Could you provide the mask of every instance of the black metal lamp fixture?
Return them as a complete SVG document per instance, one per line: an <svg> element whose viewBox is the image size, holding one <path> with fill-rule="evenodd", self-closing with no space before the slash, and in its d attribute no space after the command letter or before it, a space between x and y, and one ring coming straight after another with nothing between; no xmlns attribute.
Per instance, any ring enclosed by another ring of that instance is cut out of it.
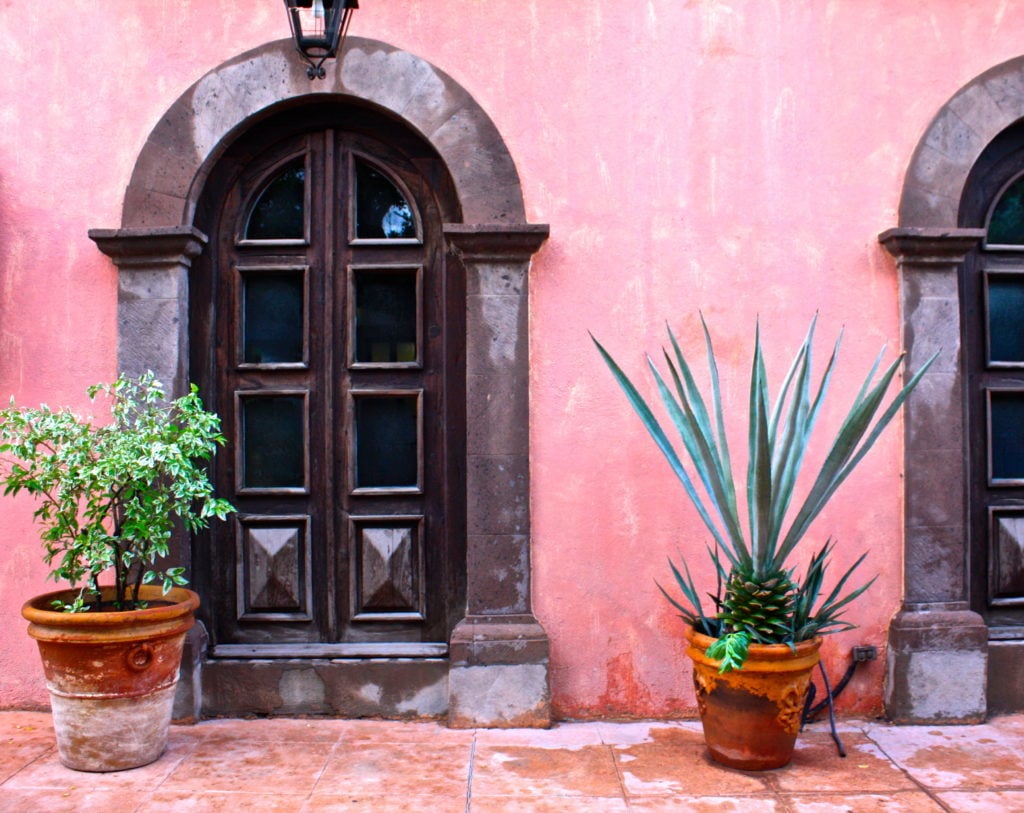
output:
<svg viewBox="0 0 1024 813"><path fill-rule="evenodd" d="M307 74L310 79L318 78L323 79L326 74L323 64L327 59L334 58L342 48L353 10L358 9L358 0L284 0L287 9L294 42L301 55L309 64Z"/></svg>

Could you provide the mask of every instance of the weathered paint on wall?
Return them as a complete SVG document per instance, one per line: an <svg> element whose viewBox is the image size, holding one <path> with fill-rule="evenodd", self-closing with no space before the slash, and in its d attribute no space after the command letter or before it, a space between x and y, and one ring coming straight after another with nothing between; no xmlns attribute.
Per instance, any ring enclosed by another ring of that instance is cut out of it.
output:
<svg viewBox="0 0 1024 813"><path fill-rule="evenodd" d="M825 428L837 425L842 398L884 343L899 344L895 270L875 236L893 224L903 173L918 138L938 108L974 75L1019 53L1024 15L1009 4L940 0L923 7L894 0L651 0L644 2L365 0L351 30L414 52L451 74L492 116L518 164L531 222L551 223L551 238L533 263L531 286L531 433L535 611L551 636L554 703L560 716L687 714L694 706L678 621L653 584L668 577L665 556L702 547L706 536L589 343L588 328L635 374L660 345L666 318L697 349L697 310L703 309L718 342L728 400L742 409L748 354L757 315L772 349L768 367L777 382L814 311L820 311L821 354L843 324L849 330ZM83 408L85 386L113 376L116 359L116 271L86 237L87 228L118 226L124 189L146 136L172 102L207 70L238 53L288 33L280 0L216 6L191 0L65 0L58 21L28 0L0 0L0 347L0 396ZM850 615L862 628L828 642L832 672L841 671L852 643L884 644L884 632L900 598L900 447L897 427L842 490L837 503L816 525L815 540L836 536L841 566L867 545L879 583ZM0 626L9 632L0 648L0 707L45 705L42 678L18 611L22 600L45 587L28 500L0 502ZM842 698L847 710L874 711L881 701L881 662L866 667Z"/></svg>

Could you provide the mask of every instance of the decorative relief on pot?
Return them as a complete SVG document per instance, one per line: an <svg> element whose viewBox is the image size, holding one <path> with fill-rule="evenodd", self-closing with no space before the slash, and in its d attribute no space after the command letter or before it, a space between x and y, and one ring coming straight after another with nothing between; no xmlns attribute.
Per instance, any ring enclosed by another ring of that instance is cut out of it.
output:
<svg viewBox="0 0 1024 813"><path fill-rule="evenodd" d="M799 733L807 692L805 687L802 692L795 687L791 687L776 701L779 709L777 719L781 727L787 732L794 735Z"/></svg>
<svg viewBox="0 0 1024 813"><path fill-rule="evenodd" d="M136 672L142 672L149 668L153 660L153 648L148 644L142 644L130 650L126 655L126 664L129 669Z"/></svg>
<svg viewBox="0 0 1024 813"><path fill-rule="evenodd" d="M717 682L714 677L704 674L702 670L695 668L693 672L693 681L695 689L699 712L702 715L706 713L707 707L707 696L715 689Z"/></svg>

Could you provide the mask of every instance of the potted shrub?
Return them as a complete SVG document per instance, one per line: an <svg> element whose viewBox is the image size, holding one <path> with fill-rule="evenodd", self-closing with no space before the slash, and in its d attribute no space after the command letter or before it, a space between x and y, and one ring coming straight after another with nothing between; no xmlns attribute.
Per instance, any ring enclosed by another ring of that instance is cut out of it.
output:
<svg viewBox="0 0 1024 813"><path fill-rule="evenodd" d="M184 568L162 566L177 521L192 530L205 526L212 517L224 518L233 508L216 497L202 465L224 441L216 414L205 411L194 386L188 395L170 402L151 372L136 379L121 377L113 384L90 387L90 399L101 398L110 409L110 422L96 423L64 409L10 407L0 411L0 455L6 494L30 493L40 501L34 516L41 526L45 560L55 581L67 583L67 588L29 600L21 610L39 647L48 684L60 759L69 768L88 771L111 771L141 766L157 759L165 749L184 639L199 603L195 593L185 588Z"/></svg>
<svg viewBox="0 0 1024 813"><path fill-rule="evenodd" d="M812 348L816 317L783 381L775 405L771 406L759 327L756 331L750 377L744 520L726 435L718 368L710 335L701 317L710 378L710 397L703 395L673 332L669 329L670 350L663 351L669 381L648 356L648 363L662 402L685 452L681 454L633 383L596 339L595 344L709 531L714 544L707 545L718 587L711 593L698 588L686 559L669 567L682 595L678 600L658 585L685 622L699 709L710 754L717 762L743 769L767 769L786 765L792 754L813 669L818 661L821 636L853 627L843 616L844 609L875 580L853 586L850 580L867 555L862 553L829 589L824 586L834 546L830 539L819 545L799 574L792 561L814 520L885 429L933 359L885 404L886 395L901 366L901 356L877 376L885 351L876 360L815 471L805 473L803 502L793 504L814 427L836 364L841 334L816 386L812 381Z"/></svg>

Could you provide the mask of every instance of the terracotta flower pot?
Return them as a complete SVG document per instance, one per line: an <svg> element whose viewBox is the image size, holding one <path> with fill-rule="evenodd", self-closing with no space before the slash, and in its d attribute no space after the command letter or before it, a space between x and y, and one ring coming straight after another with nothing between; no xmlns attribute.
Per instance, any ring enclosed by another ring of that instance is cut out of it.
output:
<svg viewBox="0 0 1024 813"><path fill-rule="evenodd" d="M51 610L53 599L71 600L71 591L60 591L36 597L23 605L22 614L30 622L28 632L37 641L51 698L54 725L60 759L69 768L84 771L115 771L142 766L158 759L166 746L185 634L194 625L194 610L200 605L196 593L176 587L165 596L158 586L144 586L139 596L153 606L139 611L67 613Z"/></svg>
<svg viewBox="0 0 1024 813"><path fill-rule="evenodd" d="M708 658L705 652L715 639L690 629L687 634L689 645L687 652L694 664L693 676L706 744L713 759L724 765L745 770L764 770L782 767L790 761L800 726L812 671L820 659L821 638L797 643L795 652L786 645L750 645L748 658L741 669L719 674L720 661Z"/></svg>

